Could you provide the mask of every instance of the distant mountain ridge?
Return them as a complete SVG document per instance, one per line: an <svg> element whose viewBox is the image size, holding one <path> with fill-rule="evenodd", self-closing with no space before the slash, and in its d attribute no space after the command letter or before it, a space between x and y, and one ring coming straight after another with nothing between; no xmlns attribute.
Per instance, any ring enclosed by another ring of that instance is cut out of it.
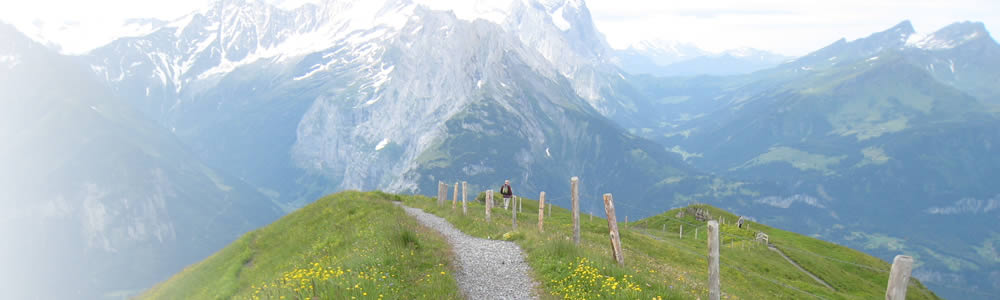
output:
<svg viewBox="0 0 1000 300"><path fill-rule="evenodd" d="M926 36L916 34L910 21L904 21L889 29L849 43L843 39L793 62L780 66L778 70L787 70L798 69L802 71L822 70L843 63L849 63L862 59L878 59L878 54L887 51L901 52L908 62L923 68L938 80L954 86L988 103L997 104L998 98L996 84L1000 79L995 71L1000 65L1000 46L989 34L981 22L966 22L954 23Z"/></svg>
<svg viewBox="0 0 1000 300"><path fill-rule="evenodd" d="M631 74L647 74L659 76L734 75L751 73L755 71L766 69L788 61L789 57L762 50L750 48L738 48L715 53L703 50L692 44L656 40L654 41L643 41L630 46L625 49L615 51L615 64Z"/></svg>
<svg viewBox="0 0 1000 300"><path fill-rule="evenodd" d="M989 68L1000 62L997 43L984 33L982 23L954 23L927 37L916 36L908 20L889 29L854 41L842 40L786 64L744 76L716 78L651 81L650 99L665 99L652 104L651 110L665 112L659 121L633 131L663 143L695 166L730 178L781 182L795 197L761 198L753 202L775 207L769 215L787 215L789 209L807 217L801 221L789 216L779 218L791 226L800 226L803 233L818 235L887 257L901 251L919 256L925 264L917 274L938 288L947 296L973 300L1000 289L1000 282L989 268L997 263L992 252L996 230L975 225L996 218L996 214L968 214L960 221L952 214L937 213L959 211L962 204L985 205L1000 192L990 179L999 175L1000 163L990 151L1000 139L995 130L1000 124L994 101L1000 85L992 84L1000 73L1000 68ZM933 226L903 226L887 220L904 220L917 224L938 224ZM890 212L882 211L885 207L897 207Z"/></svg>

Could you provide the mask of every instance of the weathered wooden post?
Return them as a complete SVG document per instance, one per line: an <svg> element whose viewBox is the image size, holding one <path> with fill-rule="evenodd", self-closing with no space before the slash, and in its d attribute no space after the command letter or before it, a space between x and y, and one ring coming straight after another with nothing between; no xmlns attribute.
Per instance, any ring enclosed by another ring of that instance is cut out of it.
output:
<svg viewBox="0 0 1000 300"><path fill-rule="evenodd" d="M486 221L489 222L491 221L491 212L493 201L493 191L491 190L487 190L486 193L485 207L485 211Z"/></svg>
<svg viewBox="0 0 1000 300"><path fill-rule="evenodd" d="M698 239L698 235L699 229L700 228L696 227L695 238L696 239Z"/></svg>
<svg viewBox="0 0 1000 300"><path fill-rule="evenodd" d="M541 193L540 191L539 202L538 222L538 226L539 232L544 232L544 228L543 226L545 211L544 212L545 202L545 193L543 190Z"/></svg>
<svg viewBox="0 0 1000 300"><path fill-rule="evenodd" d="M573 230L573 240L575 245L580 245L580 229L579 212L578 177L571 177L571 204L572 208Z"/></svg>
<svg viewBox="0 0 1000 300"><path fill-rule="evenodd" d="M443 184L440 180L439 182L437 194L437 203L439 207L442 205L442 194L441 196L442 190L442 186Z"/></svg>
<svg viewBox="0 0 1000 300"><path fill-rule="evenodd" d="M551 215L552 205L550 205L552 204L548 205L547 209L548 213L547 212L547 217L551 217Z"/></svg>
<svg viewBox="0 0 1000 300"><path fill-rule="evenodd" d="M523 213L523 198L518 197L515 199L518 199L518 212Z"/></svg>
<svg viewBox="0 0 1000 300"><path fill-rule="evenodd" d="M679 238L683 239L683 224L681 224L679 228Z"/></svg>
<svg viewBox="0 0 1000 300"><path fill-rule="evenodd" d="M462 201L463 215L467 215L467 203L466 199L467 193L467 182L463 180L462 185Z"/></svg>
<svg viewBox="0 0 1000 300"><path fill-rule="evenodd" d="M911 256L901 255L897 255L894 259L891 269L885 299L888 300L905 300L906 296L906 292L912 269L913 259Z"/></svg>
<svg viewBox="0 0 1000 300"><path fill-rule="evenodd" d="M603 195L603 199L607 217L610 234L610 238L613 257L620 266L624 266L624 260L620 238L619 232L616 219L614 203L613 202L612 194L608 193Z"/></svg>
<svg viewBox="0 0 1000 300"><path fill-rule="evenodd" d="M512 197L512 201L514 201L512 209L512 225L513 231L517 231L517 214L519 209L517 207L517 198L515 195L513 199Z"/></svg>
<svg viewBox="0 0 1000 300"><path fill-rule="evenodd" d="M453 212L455 211L457 204L458 195L459 187L459 182L456 182L454 186L453 199L452 208Z"/></svg>
<svg viewBox="0 0 1000 300"><path fill-rule="evenodd" d="M708 230L708 250L709 259L708 263L709 271L708 270L709 278L709 300L719 300L721 295L720 290L719 254L719 225L718 221L712 220L709 221L707 226Z"/></svg>

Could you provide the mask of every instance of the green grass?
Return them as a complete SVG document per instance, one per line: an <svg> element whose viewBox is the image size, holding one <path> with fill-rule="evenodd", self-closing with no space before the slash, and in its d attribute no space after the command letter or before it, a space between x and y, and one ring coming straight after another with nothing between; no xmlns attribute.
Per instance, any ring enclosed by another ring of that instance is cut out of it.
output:
<svg viewBox="0 0 1000 300"><path fill-rule="evenodd" d="M535 280L541 284L537 291L543 299L688 299L707 298L706 234L704 224L689 214L677 217L678 209L637 221L619 224L626 263L620 267L611 259L607 220L581 213L581 245L573 245L570 211L557 207L552 208L552 216L545 218L545 232L537 230L538 202L525 198L522 212L518 214L519 231L511 230L511 212L495 207L490 222L485 221L484 205L478 201L469 202L469 215L461 215L461 205L453 211L450 202L439 208L434 199L422 196L404 196L373 192L364 193L349 191L325 197L267 226L249 233L207 259L186 269L144 293L139 298L164 299L340 299L461 299L452 271L450 248L441 236L421 226L391 202L399 201L445 218L461 230L473 236L514 241L525 251ZM728 221L722 227L721 284L724 299L870 299L883 297L890 267L886 262L852 249L749 221L752 231L732 226L739 217L707 205L694 205ZM832 286L832 290L818 283L762 244L751 241L757 231L768 233L772 242L794 261ZM907 299L939 299L916 280L912 280ZM678 229L684 225L684 238L678 237Z"/></svg>
<svg viewBox="0 0 1000 300"><path fill-rule="evenodd" d="M785 162L797 169L804 171L817 171L825 175L834 175L833 167L839 164L841 160L845 159L848 156L844 155L834 157L830 157L818 154L813 154L796 149L787 147L771 147L767 153L764 153L738 167L732 168L733 170L737 169L750 168L761 165L765 165L770 163Z"/></svg>
<svg viewBox="0 0 1000 300"><path fill-rule="evenodd" d="M272 224L246 234L228 246L200 263L190 266L166 281L155 286L138 298L147 299L300 299L314 297L325 299L446 299L461 298L452 273L450 245L435 232L427 230L392 202L400 197L379 192L364 193L349 191L325 197L284 217Z"/></svg>
<svg viewBox="0 0 1000 300"><path fill-rule="evenodd" d="M619 223L625 259L625 267L618 267L611 258L607 221L597 216L592 217L581 213L581 245L576 247L572 241L572 225L570 211L557 207L552 208L552 216L545 218L545 233L537 230L538 206L537 201L525 199L522 212L518 214L518 229L515 240L525 251L536 280L541 284L540 294L546 299L570 298L607 299L649 299L653 298L684 299L707 298L706 228L690 214L680 219L676 218L677 209L627 224ZM722 226L721 272L723 296L729 299L883 299L888 278L889 263L852 249L816 239L750 222L751 231L728 224ZM471 235L485 238L502 239L504 234L512 232L511 213L500 207L494 207L491 222L486 222L483 203L471 201L468 216L462 216L460 207L453 213L450 203L438 208L434 199L421 196L404 196L404 203L445 218L461 230ZM771 241L793 260L834 287L832 291L812 279L765 246L750 241L757 230L767 233ZM908 299L939 299L914 279L908 291ZM734 223L739 217L709 206L701 205L715 216L725 216L727 222ZM613 295L604 283L609 277L621 284ZM640 290L621 292L625 279ZM678 238L678 229L684 223L684 238ZM696 227L699 239L694 238Z"/></svg>

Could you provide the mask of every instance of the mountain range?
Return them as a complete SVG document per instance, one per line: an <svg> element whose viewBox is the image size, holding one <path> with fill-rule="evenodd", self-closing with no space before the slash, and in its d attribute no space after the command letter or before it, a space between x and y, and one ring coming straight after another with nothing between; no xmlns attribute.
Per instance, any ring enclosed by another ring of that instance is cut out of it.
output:
<svg viewBox="0 0 1000 300"><path fill-rule="evenodd" d="M998 217L993 205L1000 191L992 181L1000 167L991 147L999 139L995 98L997 69L986 67L997 64L1000 47L979 23L955 23L927 36L916 35L908 21L856 41L841 40L794 61L757 73L708 82L704 79L649 79L646 91L654 99L662 118L630 130L666 145L696 167L731 179L772 181L789 188L794 198L759 200L780 210L797 207L808 210L798 218L774 211L766 221L798 227L803 232L886 256L901 251L915 253L924 263L917 276L945 287L936 287L944 295L959 298L981 298L997 289L996 229L984 226Z"/></svg>
<svg viewBox="0 0 1000 300"><path fill-rule="evenodd" d="M636 75L645 74L660 76L693 76L704 75L719 76L745 74L773 67L793 59L789 57L763 50L748 48L738 48L715 53L701 49L692 44L658 40L637 42L625 49L615 50L613 62L623 70Z"/></svg>
<svg viewBox="0 0 1000 300"><path fill-rule="evenodd" d="M643 217L694 202L709 203L796 231L851 246L887 259L900 252L918 255L917 277L945 296L977 298L1000 291L996 251L999 233L980 224L997 219L996 189L989 179L999 170L991 148L996 136L998 47L980 23L957 23L928 36L917 36L908 22L854 42L842 40L801 58L747 74L668 78L629 73L595 27L583 0L491 1L457 5L449 10L423 1L317 1L281 8L254 0L221 0L143 35L121 38L81 56L38 59L62 62L82 79L68 80L96 92L73 95L106 104L77 106L57 102L82 117L113 110L129 121L74 125L78 137L119 130L115 138L143 139L132 143L111 138L74 157L91 165L65 165L69 173L40 167L23 180L45 180L56 174L83 174L50 184L61 189L114 185L127 196L104 196L104 192L66 194L65 203L85 203L83 216L101 215L97 224L128 224L126 212L131 206L125 200L94 209L91 193L102 199L142 199L167 184L129 182L157 177L172 181L162 200L175 229L176 249L197 249L148 270L151 275L127 280L111 276L93 276L119 285L92 285L88 295L144 288L243 232L331 192L353 189L433 194L438 182L470 181L474 190L485 190L511 178L519 195L567 189L569 176L581 177L583 210L600 211L598 195L612 191L622 216ZM62 123L70 118L43 118L46 106L25 99L60 90L36 87L33 95L9 85L10 98L23 100L24 113L11 111L10 128L20 129L4 136L34 138L14 145L67 143L52 152L22 149L4 150L11 162L25 156L53 162L86 141L45 139L70 133L27 124L39 119ZM148 251L123 247L110 251L102 243L85 246L118 255L118 263L100 272L128 275ZM29 69L26 56L44 47L26 42L30 49L13 48L0 61L13 70L51 69L45 63ZM27 195L41 210L63 205L43 202L59 195ZM78 239L97 235L61 227L53 230ZM136 159L113 165L108 154ZM566 207L570 200L558 196L549 200ZM46 74L30 77L11 75L44 83ZM211 237L212 243L197 242L196 236ZM30 216L32 209L9 209ZM173 214L171 207L191 209ZM34 169L27 159L21 169Z"/></svg>

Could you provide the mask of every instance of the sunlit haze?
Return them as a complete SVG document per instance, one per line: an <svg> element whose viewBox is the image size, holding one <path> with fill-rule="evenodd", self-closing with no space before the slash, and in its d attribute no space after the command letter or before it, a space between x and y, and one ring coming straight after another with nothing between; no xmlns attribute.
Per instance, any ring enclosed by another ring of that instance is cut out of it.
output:
<svg viewBox="0 0 1000 300"><path fill-rule="evenodd" d="M921 0L911 1L786 1L764 0L738 1L657 1L635 0L586 0L597 26L614 48L624 48L643 39L690 43L710 51L720 51L743 47L751 47L793 56L803 55L841 38L854 39L888 28L903 20L911 20L918 33L929 33L951 23L962 21L981 21L993 32L1000 30L1000 1L974 0L940 1ZM0 6L0 20L11 23L35 38L42 38L59 45L64 53L80 53L107 43L114 37L144 32L143 25L122 26L125 20L139 18L174 19L206 5L208 0L149 1L106 0L82 1L39 0L35 1L4 1ZM438 7L447 7L464 1L439 0L421 1ZM273 0L286 6L310 0Z"/></svg>

